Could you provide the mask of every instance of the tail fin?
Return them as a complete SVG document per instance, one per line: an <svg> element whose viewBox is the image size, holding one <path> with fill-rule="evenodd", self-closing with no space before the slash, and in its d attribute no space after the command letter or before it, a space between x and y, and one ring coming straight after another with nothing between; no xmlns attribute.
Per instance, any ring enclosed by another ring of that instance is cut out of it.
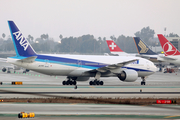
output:
<svg viewBox="0 0 180 120"><path fill-rule="evenodd" d="M158 54L154 52L145 44L147 43L145 43L138 37L133 37L137 50L140 55L144 54L149 55L156 55Z"/></svg>
<svg viewBox="0 0 180 120"><path fill-rule="evenodd" d="M172 56L179 55L180 55L180 52L167 40L162 34L158 34L158 37L161 44L163 50L165 54L165 56L174 55Z"/></svg>
<svg viewBox="0 0 180 120"><path fill-rule="evenodd" d="M22 34L18 28L13 21L8 21L8 23L11 34L15 49L17 57L18 56L31 56L36 55L36 54L34 50L30 44Z"/></svg>
<svg viewBox="0 0 180 120"><path fill-rule="evenodd" d="M110 52L125 52L121 50L116 43L112 40L106 40L107 44L109 48Z"/></svg>

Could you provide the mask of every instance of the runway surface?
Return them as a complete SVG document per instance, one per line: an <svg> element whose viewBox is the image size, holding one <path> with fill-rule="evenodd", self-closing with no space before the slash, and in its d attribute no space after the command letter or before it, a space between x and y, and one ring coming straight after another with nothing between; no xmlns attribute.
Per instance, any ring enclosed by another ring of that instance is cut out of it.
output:
<svg viewBox="0 0 180 120"><path fill-rule="evenodd" d="M16 73L11 72L10 74L0 71L0 82L3 82L3 85L0 85L0 98L12 98L16 97L20 98L41 97L50 97L67 96L71 96L82 97L80 96L89 97L119 97L123 98L140 97L152 97L157 98L164 97L175 98L179 98L180 96L180 72L174 73L162 73L158 72L150 76L146 79L146 85L141 87L140 82L141 84L141 80L139 77L137 81L133 82L124 82L120 81L117 77L101 78L104 82L104 86L89 86L89 81L79 82L77 82L78 89L74 89L74 86L64 86L63 87L62 82L65 78L65 76L49 76L30 71L29 73L23 74L21 69L21 71L16 71ZM24 85L11 85L12 80L13 81L22 81ZM90 79L93 80L93 78ZM142 92L139 91L141 90Z"/></svg>
<svg viewBox="0 0 180 120"><path fill-rule="evenodd" d="M35 104L29 103L25 104L17 103L6 103L2 104L1 102L0 107L0 114L5 114L14 115L20 112L21 111L29 112L33 112L35 113L37 118L45 117L50 116L52 117L54 115L61 117L64 117L61 115L68 115L69 117L72 115L76 115L76 117L81 117L77 115L85 115L84 117L88 118L87 115L94 115L94 117L98 117L95 115L102 115L102 117L105 116L109 115L114 116L118 116L118 114L120 119L122 115L126 115L126 118L131 118L131 115L136 115L137 119L139 115L142 115L149 116L149 118L155 117L154 118L161 116L161 118L180 118L180 106L172 105L153 105L147 106L127 105L113 105L107 104L109 105L93 104Z"/></svg>
<svg viewBox="0 0 180 120"><path fill-rule="evenodd" d="M113 77L107 78L101 78L104 82L104 86L89 86L89 81L94 79L93 77L88 81L82 82L77 83L78 88L74 90L74 86L63 86L62 81L67 77L63 76L49 76L30 71L30 72L22 75L22 71L17 71L14 74L12 70L10 74L0 71L0 82L3 82L3 85L0 85L0 99L5 98L38 98L57 97L62 96L85 97L89 98L93 97L130 98L137 98L141 97L148 98L180 98L180 72L174 73L162 73L158 72L150 76L146 80L146 86L140 86L141 80L139 77L137 81L130 83L122 82L117 78ZM147 106L125 105L113 105L77 104L40 104L26 103L22 104L18 103L6 103L0 102L0 118L8 119L7 117L11 116L9 119L17 118L17 114L22 111L29 112L34 112L38 115L33 119L58 119L55 117L50 116L53 115L59 118L66 119L71 119L71 117L74 119L89 119L93 118L98 119L103 119L107 118L114 119L126 118L137 119L142 118L139 116L143 116L150 119L159 118L163 119L170 118L179 118L180 112L180 106L176 105L155 105ZM11 85L11 81L22 81L24 85ZM79 116L86 115L83 117ZM95 115L100 115L100 117ZM69 115L65 116L62 115ZM90 115L90 117L87 116Z"/></svg>

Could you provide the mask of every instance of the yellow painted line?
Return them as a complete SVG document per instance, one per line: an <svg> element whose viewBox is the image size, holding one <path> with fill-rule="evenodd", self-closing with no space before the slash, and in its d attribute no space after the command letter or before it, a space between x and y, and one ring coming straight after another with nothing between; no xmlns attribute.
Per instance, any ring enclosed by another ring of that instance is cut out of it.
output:
<svg viewBox="0 0 180 120"><path fill-rule="evenodd" d="M96 87L90 86L88 87L94 88Z"/></svg>
<svg viewBox="0 0 180 120"><path fill-rule="evenodd" d="M69 104L72 105L76 105L78 103L72 103L74 104Z"/></svg>
<svg viewBox="0 0 180 120"><path fill-rule="evenodd" d="M168 116L163 118L166 118L176 117L180 116L180 115L175 115L177 116Z"/></svg>

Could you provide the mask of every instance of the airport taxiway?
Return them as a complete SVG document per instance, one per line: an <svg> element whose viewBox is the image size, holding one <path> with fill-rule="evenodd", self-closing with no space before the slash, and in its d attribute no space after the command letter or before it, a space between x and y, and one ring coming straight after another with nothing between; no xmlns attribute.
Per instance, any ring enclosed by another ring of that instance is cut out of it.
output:
<svg viewBox="0 0 180 120"><path fill-rule="evenodd" d="M89 86L89 81L81 82L77 83L78 88L74 90L74 86L63 86L62 82L65 78L65 76L49 76L30 71L29 73L23 74L22 71L16 71L16 73L12 73L8 74L0 71L0 82L3 82L3 85L0 85L0 98L40 98L65 96L86 97L109 97L114 98L118 97L123 98L137 98L141 97L150 98L150 97L157 98L180 98L180 72L174 73L164 73L158 72L150 76L146 80L146 86L140 86L141 80L139 77L137 81L130 83L122 82L117 78L113 77L105 78L100 79L103 80L105 85L103 86ZM48 115L54 115L63 119L72 119L68 117L65 118L60 115L69 115L67 116L76 115L72 117L74 119L92 119L90 118L100 119L111 118L118 119L127 116L124 118L131 118L128 116L136 115L135 119L141 118L142 115L149 116L153 115L156 117L149 117L150 119L155 118L159 118L156 116L161 116L160 118L164 119L169 118L179 118L180 108L178 105L153 105L149 106L127 105L115 105L77 104L46 104L36 103L38 104L30 103L6 103L0 102L0 118L8 119L7 117L1 117L5 115L9 116L13 115L9 119L17 118L17 114L22 111L29 112L33 112L37 115L35 119L47 119L47 114ZM24 85L11 85L11 81L22 81ZM84 116L86 117L77 117L77 115L90 115L90 117ZM102 115L102 117L96 116L92 117L92 115ZM48 117L50 119L58 119L53 117ZM90 79L93 80L93 78ZM142 92L139 91L142 90Z"/></svg>
<svg viewBox="0 0 180 120"><path fill-rule="evenodd" d="M2 116L5 118L8 116L11 116L11 119L16 117L17 119L17 114L21 111L23 111L27 113L32 112L36 113L35 114L35 118L38 119L47 118L52 119L56 119L56 117L66 119L75 119L73 118L84 119L101 119L106 118L110 119L123 118L129 118L133 119L138 118L147 118L151 119L160 118L180 118L180 106L174 105L152 105L146 106L130 105L126 105L98 104L52 104L54 103L49 104L37 103L39 104L29 103L6 103L2 104L1 102L0 107L0 116L3 115L7 114L7 116Z"/></svg>
<svg viewBox="0 0 180 120"><path fill-rule="evenodd" d="M89 81L81 82L77 82L78 89L74 89L74 86L64 86L63 87L62 82L65 78L66 77L54 76L49 76L41 74L34 72L29 72L25 74L21 72L11 73L5 73L1 71L0 72L0 80L4 84L0 86L0 98L12 98L16 97L20 98L39 97L52 97L65 96L82 97L80 96L87 97L119 97L126 98L131 97L129 98L136 97L152 97L157 98L162 97L175 98L179 98L180 96L180 72L174 73L164 73L158 72L148 77L145 86L141 86L140 84L141 80L140 78L135 82L128 82L128 83L120 81L118 78L113 77L105 78L100 79L103 80L105 85L103 86L89 86ZM22 81L24 85L11 85L12 80L13 81ZM142 90L142 92L139 91Z"/></svg>

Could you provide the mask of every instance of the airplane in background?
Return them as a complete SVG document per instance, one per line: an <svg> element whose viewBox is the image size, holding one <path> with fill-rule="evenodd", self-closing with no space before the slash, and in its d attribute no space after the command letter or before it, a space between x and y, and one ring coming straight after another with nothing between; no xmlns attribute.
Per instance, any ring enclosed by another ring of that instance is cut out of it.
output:
<svg viewBox="0 0 180 120"><path fill-rule="evenodd" d="M120 49L118 45L112 40L106 40L106 42L111 53L111 54L118 55L131 55L127 53Z"/></svg>
<svg viewBox="0 0 180 120"><path fill-rule="evenodd" d="M36 53L28 41L27 41L13 21L8 21L10 31L14 45L16 54L16 56L12 57L8 57L7 60L10 63L27 69L48 75L61 76L67 76L66 80L65 80L61 83L64 85L76 85L76 81L87 81L90 77L94 77L95 79L94 81L90 81L88 85L102 85L105 83L102 81L100 81L100 77L118 77L121 81L126 82L132 82L136 81L139 76L142 80L141 85L145 85L145 77L150 75L156 72L156 66L150 61L142 58L122 56L121 57L117 56L106 56L84 55L69 55L45 54L41 54L41 55Z"/></svg>
<svg viewBox="0 0 180 120"><path fill-rule="evenodd" d="M159 54L156 53L151 50L145 42L138 37L133 37L139 56L138 54L137 56L148 59L149 60L153 62L164 62L162 61L157 59L159 55ZM164 55L162 54L161 54L162 56Z"/></svg>
<svg viewBox="0 0 180 120"><path fill-rule="evenodd" d="M127 53L120 49L118 45L112 40L106 40L108 46L111 53L114 54L120 55L133 56L145 58L153 62L161 62L157 60L157 58L158 54L152 51L139 37L133 37L137 50L139 54L131 54Z"/></svg>
<svg viewBox="0 0 180 120"><path fill-rule="evenodd" d="M30 71L21 67L19 67L15 65L12 64L8 66L3 65L5 66L2 67L2 71L5 72L7 71L7 73L11 73L11 69L15 71L14 72L15 74L16 70L23 70L23 73L29 72ZM0 58L0 62L5 63L7 62L7 58Z"/></svg>
<svg viewBox="0 0 180 120"><path fill-rule="evenodd" d="M156 35L158 36L161 46L165 54L165 56L158 56L158 60L160 60L172 63L176 65L180 65L180 52L175 48L177 47L175 47L161 34Z"/></svg>

